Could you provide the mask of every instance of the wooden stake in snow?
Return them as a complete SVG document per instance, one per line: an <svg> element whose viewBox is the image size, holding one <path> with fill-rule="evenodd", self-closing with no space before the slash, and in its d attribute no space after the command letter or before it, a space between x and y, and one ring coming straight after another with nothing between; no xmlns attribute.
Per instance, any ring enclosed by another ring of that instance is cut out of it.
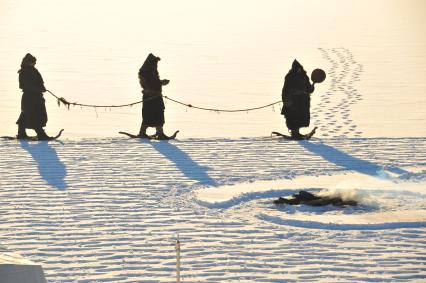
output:
<svg viewBox="0 0 426 283"><path fill-rule="evenodd" d="M180 267L181 269L180 262L180 244L179 235L178 233L175 246L176 254L176 276L177 282L180 282Z"/></svg>

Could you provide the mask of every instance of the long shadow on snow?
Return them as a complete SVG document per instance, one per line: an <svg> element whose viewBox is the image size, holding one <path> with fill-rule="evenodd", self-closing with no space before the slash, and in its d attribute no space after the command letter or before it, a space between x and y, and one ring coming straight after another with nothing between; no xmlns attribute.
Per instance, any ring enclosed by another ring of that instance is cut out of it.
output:
<svg viewBox="0 0 426 283"><path fill-rule="evenodd" d="M67 173L65 165L59 159L55 150L51 147L47 141L41 141L33 143L26 141L21 140L20 144L22 148L29 152L32 157L37 163L38 169L41 177L50 185L56 188L61 189L66 189L67 187L65 180Z"/></svg>
<svg viewBox="0 0 426 283"><path fill-rule="evenodd" d="M410 173L406 171L397 167L390 167L384 168L376 164L369 161L358 158L350 155L331 146L321 143L309 141L299 141L300 145L309 151L319 156L328 161L346 169L354 171L371 176L376 177L382 176L386 178L390 178L392 177L383 170L385 170L400 175Z"/></svg>
<svg viewBox="0 0 426 283"><path fill-rule="evenodd" d="M194 180L203 185L213 186L216 185L216 181L209 176L207 172L209 167L202 166L197 163L191 159L189 155L180 149L175 145L165 140L164 141L150 142L151 145L161 154L175 164L175 165L188 179Z"/></svg>

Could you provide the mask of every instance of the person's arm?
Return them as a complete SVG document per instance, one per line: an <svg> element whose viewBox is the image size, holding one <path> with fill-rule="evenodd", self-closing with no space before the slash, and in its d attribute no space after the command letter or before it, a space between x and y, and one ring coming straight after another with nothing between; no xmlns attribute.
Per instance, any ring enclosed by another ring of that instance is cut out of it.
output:
<svg viewBox="0 0 426 283"><path fill-rule="evenodd" d="M293 105L292 93L295 87L295 84L294 79L287 75L285 79L285 80L282 92L282 100L285 106L290 107Z"/></svg>
<svg viewBox="0 0 426 283"><path fill-rule="evenodd" d="M302 80L302 82L301 89L305 88L308 94L309 94L313 93L315 89L314 85L316 84L314 83L311 84L310 81L309 77L306 74L303 82Z"/></svg>
<svg viewBox="0 0 426 283"><path fill-rule="evenodd" d="M308 87L309 94L313 93L315 89L314 84L315 86L315 83L311 84L313 85L309 84L309 89Z"/></svg>
<svg viewBox="0 0 426 283"><path fill-rule="evenodd" d="M141 72L139 76L142 88L144 89L151 90L155 90L162 87L162 82L157 75L151 72L145 71L143 72Z"/></svg>
<svg viewBox="0 0 426 283"><path fill-rule="evenodd" d="M44 81L41 75L38 70L36 72L38 80L39 87L41 92L46 92L46 89L44 85Z"/></svg>
<svg viewBox="0 0 426 283"><path fill-rule="evenodd" d="M26 70L22 70L19 74L19 87L25 92L42 92L46 91L42 80L42 78L40 83L36 77L36 74L30 71Z"/></svg>

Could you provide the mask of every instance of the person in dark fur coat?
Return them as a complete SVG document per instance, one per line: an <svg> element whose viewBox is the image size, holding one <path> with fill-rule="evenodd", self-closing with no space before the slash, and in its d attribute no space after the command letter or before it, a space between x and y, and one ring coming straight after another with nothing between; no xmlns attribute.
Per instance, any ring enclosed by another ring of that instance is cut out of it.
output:
<svg viewBox="0 0 426 283"><path fill-rule="evenodd" d="M21 65L21 69L18 71L19 75L19 87L22 89L23 93L21 101L21 113L16 123L18 124L18 132L17 139L27 139L26 129L32 129L36 131L38 140L46 140L50 138L44 131L43 127L45 127L48 120L44 97L43 94L46 90L42 76L35 67L36 61L35 57L28 53L23 59Z"/></svg>
<svg viewBox="0 0 426 283"><path fill-rule="evenodd" d="M138 137L148 137L146 131L148 127L156 127L156 132L155 136L160 139L164 139L168 137L164 134L163 127L165 122L164 115L165 106L162 95L162 86L167 85L170 80L161 80L158 71L158 62L162 59L150 53L140 69L138 75L140 84L143 90L142 124L139 133Z"/></svg>
<svg viewBox="0 0 426 283"><path fill-rule="evenodd" d="M286 125L294 139L303 139L303 135L300 134L299 129L302 127L308 127L310 123L310 95L314 90L314 85L310 83L310 81L302 65L296 60L294 60L291 70L287 73L282 91L282 96L283 106L281 114L285 116L286 121Z"/></svg>

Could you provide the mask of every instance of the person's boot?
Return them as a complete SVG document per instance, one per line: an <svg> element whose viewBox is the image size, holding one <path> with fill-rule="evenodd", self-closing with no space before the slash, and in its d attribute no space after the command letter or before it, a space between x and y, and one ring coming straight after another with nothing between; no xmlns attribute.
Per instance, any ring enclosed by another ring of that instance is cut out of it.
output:
<svg viewBox="0 0 426 283"><path fill-rule="evenodd" d="M140 138L149 138L149 137L146 133L146 131L148 127L144 125L141 125L141 126L138 136Z"/></svg>
<svg viewBox="0 0 426 283"><path fill-rule="evenodd" d="M25 127L24 127L20 125L19 124L18 129L17 139L27 139L29 138L27 134L26 135L26 131Z"/></svg>
<svg viewBox="0 0 426 283"><path fill-rule="evenodd" d="M160 140L168 140L171 138L165 135L162 127L156 127L156 132L155 137Z"/></svg>
<svg viewBox="0 0 426 283"><path fill-rule="evenodd" d="M43 128L38 128L36 129L35 130L37 134L37 139L40 140L48 140L53 139L47 135Z"/></svg>
<svg viewBox="0 0 426 283"><path fill-rule="evenodd" d="M149 139L151 137L149 136L144 132L141 133L141 131L138 135L139 138L145 138Z"/></svg>
<svg viewBox="0 0 426 283"><path fill-rule="evenodd" d="M291 130L291 137L296 140L303 140L304 138L304 137L301 133L300 135L299 129L295 129Z"/></svg>

